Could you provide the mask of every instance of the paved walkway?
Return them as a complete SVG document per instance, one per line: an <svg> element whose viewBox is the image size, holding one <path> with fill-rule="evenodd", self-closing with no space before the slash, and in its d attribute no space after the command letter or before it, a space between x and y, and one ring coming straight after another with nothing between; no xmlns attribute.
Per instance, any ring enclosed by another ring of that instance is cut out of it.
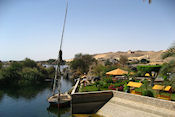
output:
<svg viewBox="0 0 175 117"><path fill-rule="evenodd" d="M117 97L113 97L110 101L103 106L97 113L98 114L107 117L175 117L175 113L174 111L163 108L159 108L154 106L148 105L142 103L134 102L129 100L123 99Z"/></svg>

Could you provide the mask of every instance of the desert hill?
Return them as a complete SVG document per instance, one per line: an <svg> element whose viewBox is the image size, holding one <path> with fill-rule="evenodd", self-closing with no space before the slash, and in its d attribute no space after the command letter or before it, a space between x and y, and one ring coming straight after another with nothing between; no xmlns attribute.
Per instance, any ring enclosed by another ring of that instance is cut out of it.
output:
<svg viewBox="0 0 175 117"><path fill-rule="evenodd" d="M130 61L137 60L146 59L150 61L150 64L161 64L168 61L172 59L173 58L169 58L164 60L161 58L162 53L166 51L165 50L157 51L142 51L140 50L136 51L132 51L130 50L126 52L117 51L119 52L113 52L98 54L93 55L95 59L99 60L103 60L112 59L119 60L119 59L121 55L127 56Z"/></svg>

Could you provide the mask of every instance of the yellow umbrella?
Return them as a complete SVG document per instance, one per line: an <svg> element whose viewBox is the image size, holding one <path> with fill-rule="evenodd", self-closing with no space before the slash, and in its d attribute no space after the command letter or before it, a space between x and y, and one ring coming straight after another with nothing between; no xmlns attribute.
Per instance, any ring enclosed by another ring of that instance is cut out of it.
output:
<svg viewBox="0 0 175 117"><path fill-rule="evenodd" d="M128 71L123 70L118 68L118 69L113 70L106 73L106 75L121 75L128 74Z"/></svg>

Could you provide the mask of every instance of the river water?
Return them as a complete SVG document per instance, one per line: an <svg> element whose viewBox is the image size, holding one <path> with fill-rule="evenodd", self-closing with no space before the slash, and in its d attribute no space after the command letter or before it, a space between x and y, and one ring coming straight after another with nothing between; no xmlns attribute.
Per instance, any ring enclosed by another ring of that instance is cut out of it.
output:
<svg viewBox="0 0 175 117"><path fill-rule="evenodd" d="M55 108L49 108L49 103L47 102L47 98L50 93L51 95L51 83L46 83L48 84L44 84L41 86L33 86L21 89L12 89L14 88L4 90L0 90L0 117L60 117L71 117L71 113L70 108L61 109L60 112L59 116L58 114L58 110ZM62 85L61 90L63 92L68 91L72 86L72 82L68 80L62 79L61 81Z"/></svg>

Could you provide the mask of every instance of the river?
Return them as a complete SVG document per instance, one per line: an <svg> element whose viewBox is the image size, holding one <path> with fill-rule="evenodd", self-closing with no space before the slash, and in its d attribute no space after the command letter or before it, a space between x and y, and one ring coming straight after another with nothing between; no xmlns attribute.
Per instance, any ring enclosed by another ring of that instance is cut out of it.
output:
<svg viewBox="0 0 175 117"><path fill-rule="evenodd" d="M70 108L61 109L60 111L60 115L58 115L58 113L57 109L53 108L49 108L49 103L47 102L47 98L50 93L51 95L51 83L46 83L48 84L44 84L41 86L33 86L21 89L12 89L14 88L4 90L0 90L0 117L59 117L57 116L64 117L70 117L71 115L71 113ZM62 85L61 90L63 92L68 91L72 86L72 82L68 80L64 79L61 80Z"/></svg>

